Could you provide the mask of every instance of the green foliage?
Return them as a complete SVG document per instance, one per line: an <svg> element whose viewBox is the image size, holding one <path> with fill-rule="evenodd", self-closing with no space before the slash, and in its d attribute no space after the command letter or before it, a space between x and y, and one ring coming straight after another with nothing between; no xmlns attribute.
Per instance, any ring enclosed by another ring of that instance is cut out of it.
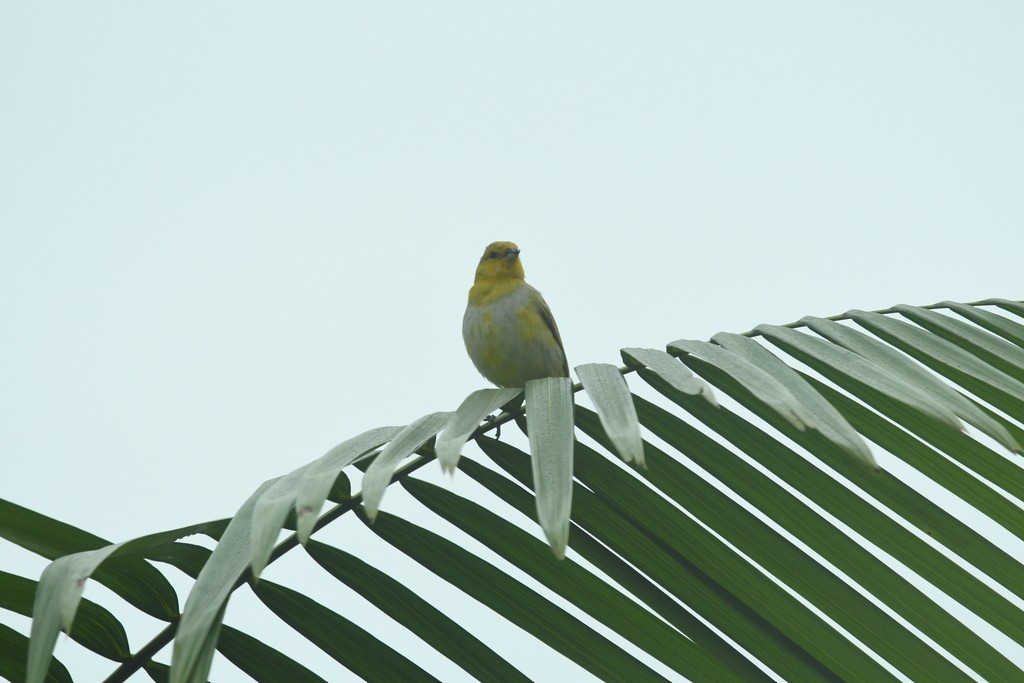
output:
<svg viewBox="0 0 1024 683"><path fill-rule="evenodd" d="M476 391L455 412L430 414L405 428L384 427L350 439L309 464L262 485L231 518L114 544L35 512L0 500L0 536L53 561L39 581L0 571L0 608L33 618L32 638L0 624L0 675L16 681L67 681L72 674L51 655L59 631L111 663L111 680L123 680L142 668L155 680L206 681L213 658L222 656L257 681L324 680L325 674L257 636L222 622L231 595L247 586L271 616L365 680L435 680L439 673L367 622L365 608L336 611L325 604L340 587L357 594L382 616L475 680L530 680L543 660L567 659L601 679L725 681L924 680L1024 680L1023 664L992 643L991 630L1024 648L1024 613L1005 593L1024 599L1024 566L1005 549L1008 540L1024 540L1024 484L1018 459L1024 434L1024 304L991 300L818 318L700 341L676 340L663 350L623 349L624 368L589 364L578 369L583 385L538 379L526 387L525 415L520 391ZM133 652L123 626L109 609L79 597L86 577L106 585L132 608L166 624ZM281 585L258 577L286 553L320 571L320 581ZM426 576L476 604L473 618L417 587ZM526 652L489 637L490 623L479 624L482 609L533 644ZM173 565L195 581L181 602L163 572ZM327 536L322 530L341 519L370 533ZM430 482L435 440L443 467L457 479ZM396 481L402 486L402 515L390 509L385 494ZM178 539L197 532L218 541L214 551ZM169 668L155 654L172 641L174 653ZM377 558L404 555L401 572ZM362 493L350 495L349 481L363 483ZM1003 537L980 532L981 520ZM530 434L514 434L513 421Z"/></svg>

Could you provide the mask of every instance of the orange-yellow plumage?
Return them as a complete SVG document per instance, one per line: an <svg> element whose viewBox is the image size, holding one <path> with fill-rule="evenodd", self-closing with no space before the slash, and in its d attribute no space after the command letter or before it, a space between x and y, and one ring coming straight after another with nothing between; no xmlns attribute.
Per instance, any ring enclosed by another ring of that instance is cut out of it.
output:
<svg viewBox="0 0 1024 683"><path fill-rule="evenodd" d="M550 311L540 292L525 282L523 267L519 258L519 249L513 242L494 242L486 248L477 268L474 284L469 293L469 299L463 322L463 335L467 350L475 366L491 382L502 387L524 387L527 380L545 377L569 377L568 365L558 330Z"/></svg>

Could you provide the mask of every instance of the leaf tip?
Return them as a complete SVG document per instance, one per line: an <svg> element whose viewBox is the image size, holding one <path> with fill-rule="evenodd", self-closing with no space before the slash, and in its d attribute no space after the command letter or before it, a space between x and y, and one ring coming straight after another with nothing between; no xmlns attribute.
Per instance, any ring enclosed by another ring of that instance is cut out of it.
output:
<svg viewBox="0 0 1024 683"><path fill-rule="evenodd" d="M711 405L716 408L720 408L721 406L717 400L717 399L710 387L705 386L700 389L700 395Z"/></svg>
<svg viewBox="0 0 1024 683"><path fill-rule="evenodd" d="M643 469L647 468L644 451L641 447L639 450L630 450L624 458L625 462L633 464L639 468Z"/></svg>
<svg viewBox="0 0 1024 683"><path fill-rule="evenodd" d="M380 500L367 500L367 498L364 494L363 503L363 513L367 521L372 525L378 514L379 510Z"/></svg>

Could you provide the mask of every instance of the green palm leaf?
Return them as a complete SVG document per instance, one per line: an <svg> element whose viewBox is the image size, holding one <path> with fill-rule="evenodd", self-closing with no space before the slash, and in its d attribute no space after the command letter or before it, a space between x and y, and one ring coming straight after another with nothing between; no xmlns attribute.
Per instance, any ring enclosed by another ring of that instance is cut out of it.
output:
<svg viewBox="0 0 1024 683"><path fill-rule="evenodd" d="M363 610L329 610L322 600L339 586L354 592L409 637L479 681L535 679L548 662L564 661L606 680L753 681L1024 680L1024 662L1000 641L1024 646L1024 566L1006 547L1024 538L1024 483L1018 458L1024 433L1024 303L995 299L801 320L698 341L675 340L665 350L623 349L624 369L597 363L579 366L580 388L563 379L531 383L521 405L514 391L477 391L453 413L436 412L406 426L376 429L344 442L321 458L261 486L229 522L212 522L116 544L0 500L0 535L28 551L56 561L40 582L0 571L0 608L25 615L35 600L32 643L12 628L0 627L0 673L20 681L70 680L70 673L50 655L59 630L111 662L111 680L123 680L142 668L156 680L205 681L218 652L256 680L322 680L301 654L221 623L233 591L248 583L267 615L365 680L432 680L440 677L431 663L374 634ZM89 575L106 584L132 608L167 622L139 650L131 651L120 620L104 607L78 598ZM535 646L524 655L416 586L427 574L477 603L505 628L523 633ZM318 569L321 580L282 585L256 578L284 555ZM170 566L195 579L181 613L165 573ZM218 541L213 551L178 538L198 532ZM397 552L412 560L399 571L380 558ZM490 435L515 419L529 434ZM171 669L154 657L173 640ZM402 487L383 500L389 481ZM350 482L367 493L350 495Z"/></svg>

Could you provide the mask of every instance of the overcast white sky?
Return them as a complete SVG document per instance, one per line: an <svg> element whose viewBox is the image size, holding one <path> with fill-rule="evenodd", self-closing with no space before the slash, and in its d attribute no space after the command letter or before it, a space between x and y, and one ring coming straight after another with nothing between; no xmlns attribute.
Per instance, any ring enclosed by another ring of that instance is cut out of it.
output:
<svg viewBox="0 0 1024 683"><path fill-rule="evenodd" d="M848 310L991 297L1020 298L1024 229L1024 5L1017 3L633 3L161 3L3 3L0 13L0 496L114 540L231 514L260 482L293 469L365 429L455 408L467 393L486 384L464 354L460 322L478 254L493 239L519 242L528 279L545 294L561 329L571 364L619 361L619 347L648 346ZM0 543L0 565L31 575L43 565Z"/></svg>

